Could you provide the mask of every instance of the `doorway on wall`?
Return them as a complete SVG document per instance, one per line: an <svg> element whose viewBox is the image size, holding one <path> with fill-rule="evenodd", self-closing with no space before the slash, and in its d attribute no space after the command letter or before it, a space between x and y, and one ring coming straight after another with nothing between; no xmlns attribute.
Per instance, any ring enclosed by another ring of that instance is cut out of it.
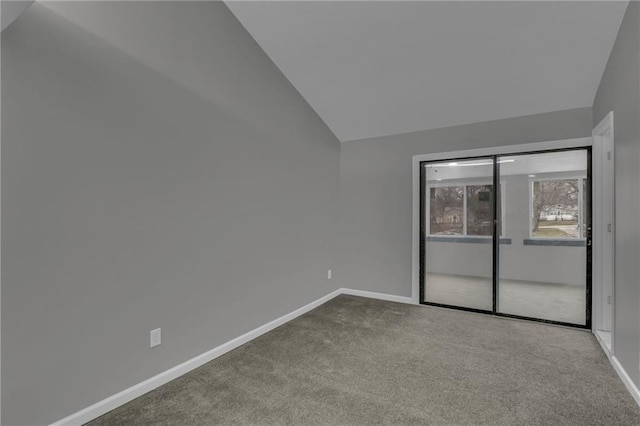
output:
<svg viewBox="0 0 640 426"><path fill-rule="evenodd" d="M420 303L585 328L591 327L591 244L591 147L576 147L553 150L443 159L419 162L420 174Z"/></svg>
<svg viewBox="0 0 640 426"><path fill-rule="evenodd" d="M613 112L609 112L593 130L592 134L594 151L594 185L597 185L595 192L600 195L594 198L594 246L593 259L594 265L593 288L593 329L594 333L609 353L613 355L614 306L615 302L614 285L614 202L615 193L614 178L614 129Z"/></svg>

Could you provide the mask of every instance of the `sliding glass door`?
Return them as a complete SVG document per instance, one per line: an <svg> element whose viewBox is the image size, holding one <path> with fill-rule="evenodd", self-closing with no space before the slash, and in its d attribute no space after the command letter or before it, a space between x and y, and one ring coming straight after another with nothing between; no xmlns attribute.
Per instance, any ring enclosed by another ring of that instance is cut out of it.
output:
<svg viewBox="0 0 640 426"><path fill-rule="evenodd" d="M557 322L587 326L587 238L590 231L590 183L588 177L588 153L586 149L499 157L499 171L501 178L508 183L503 189L505 231L509 234L514 244L500 246L499 254L499 272L497 312L504 314L528 317Z"/></svg>
<svg viewBox="0 0 640 426"><path fill-rule="evenodd" d="M420 299L421 303L584 327L590 326L590 274L589 267L591 222L590 217L590 150L585 148L558 151L515 154L421 163L421 250L420 274L421 286Z"/></svg>
<svg viewBox="0 0 640 426"><path fill-rule="evenodd" d="M494 227L493 157L450 161L424 164L424 204L425 255L424 300L436 304L460 307L491 312L493 304L493 251L492 247Z"/></svg>

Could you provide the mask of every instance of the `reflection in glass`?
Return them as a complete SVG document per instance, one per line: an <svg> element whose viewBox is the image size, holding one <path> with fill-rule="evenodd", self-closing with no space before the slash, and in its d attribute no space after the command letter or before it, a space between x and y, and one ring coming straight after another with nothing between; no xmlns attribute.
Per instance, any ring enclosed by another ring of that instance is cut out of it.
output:
<svg viewBox="0 0 640 426"><path fill-rule="evenodd" d="M434 235L463 235L463 216L464 194L464 187L458 186L451 186L449 187L434 187L430 188L430 233Z"/></svg>
<svg viewBox="0 0 640 426"><path fill-rule="evenodd" d="M553 179L533 181L533 188L532 237L568 238L580 238L580 205L579 201L581 189L579 184L582 183L577 179L564 179L560 180Z"/></svg>
<svg viewBox="0 0 640 426"><path fill-rule="evenodd" d="M590 219L590 184L587 165L588 151L584 149L572 150L502 156L496 158L499 169L499 188L494 189L493 158L485 158L423 163L422 224L425 235L423 265L423 302L475 309L498 313L586 326L587 284L587 238ZM497 223L500 239L499 247L494 247L494 228ZM494 294L494 253L496 253L497 286Z"/></svg>
<svg viewBox="0 0 640 426"><path fill-rule="evenodd" d="M502 208L507 221L503 230L512 243L499 245L499 276L497 294L497 312L507 314L581 325L586 325L586 242L584 238L585 220L588 216L587 150L573 150L499 157L500 176L502 182L500 198L503 202ZM507 158L514 161L505 162Z"/></svg>
<svg viewBox="0 0 640 426"><path fill-rule="evenodd" d="M467 235L480 235L491 236L493 233L493 216L492 185L471 185L467 187Z"/></svg>
<svg viewBox="0 0 640 426"><path fill-rule="evenodd" d="M493 205L492 191L493 173L493 163L491 158L428 163L423 164L424 186L423 196L427 197L424 204L424 220L426 236L424 258L424 301L432 303L491 311L493 304L493 269L492 265Z"/></svg>

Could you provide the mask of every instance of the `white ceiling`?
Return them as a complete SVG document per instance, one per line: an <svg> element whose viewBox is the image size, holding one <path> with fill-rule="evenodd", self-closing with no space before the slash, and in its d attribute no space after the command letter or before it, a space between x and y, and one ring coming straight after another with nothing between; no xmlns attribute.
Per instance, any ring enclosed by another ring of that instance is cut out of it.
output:
<svg viewBox="0 0 640 426"><path fill-rule="evenodd" d="M591 106L627 4L623 2L515 2L351 1L226 1L229 8L270 57L341 141L387 135L580 107Z"/></svg>

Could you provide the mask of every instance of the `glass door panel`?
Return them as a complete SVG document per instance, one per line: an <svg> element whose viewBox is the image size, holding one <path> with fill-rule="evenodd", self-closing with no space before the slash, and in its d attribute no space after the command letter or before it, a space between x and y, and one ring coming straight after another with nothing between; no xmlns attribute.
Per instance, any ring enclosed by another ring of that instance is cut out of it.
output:
<svg viewBox="0 0 640 426"><path fill-rule="evenodd" d="M422 302L474 309L492 312L493 306L493 215L494 202L493 187L493 157L468 160L451 160L443 162L430 162L422 163L422 220L421 225L423 237L423 287Z"/></svg>
<svg viewBox="0 0 640 426"><path fill-rule="evenodd" d="M590 183L588 179L588 151L584 149L497 157L501 183L500 196L503 214L502 227L511 244L500 244L499 250L497 298L496 312L500 313L578 325L586 325L587 287L587 242L590 236Z"/></svg>

